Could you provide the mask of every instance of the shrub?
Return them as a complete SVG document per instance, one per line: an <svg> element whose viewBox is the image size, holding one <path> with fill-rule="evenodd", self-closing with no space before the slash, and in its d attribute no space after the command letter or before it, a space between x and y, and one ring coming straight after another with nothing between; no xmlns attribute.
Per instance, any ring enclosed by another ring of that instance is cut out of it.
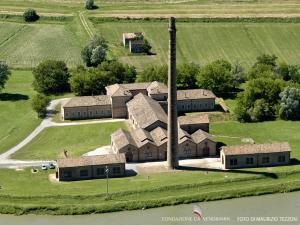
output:
<svg viewBox="0 0 300 225"><path fill-rule="evenodd" d="M143 44L142 47L141 47L144 53L150 54L152 52L150 52L152 47L151 46L147 39L145 39Z"/></svg>
<svg viewBox="0 0 300 225"><path fill-rule="evenodd" d="M24 21L29 22L34 22L38 20L39 19L39 15L37 14L36 10L32 9L27 9L24 13L23 15Z"/></svg>
<svg viewBox="0 0 300 225"><path fill-rule="evenodd" d="M300 119L300 89L290 87L286 87L283 92L280 93L281 100L279 112L279 116L283 119L288 119L295 120Z"/></svg>
<svg viewBox="0 0 300 225"><path fill-rule="evenodd" d="M51 60L47 60L43 62L42 62L33 70L34 80L33 85L35 90L41 93L48 94L54 94L69 91L69 85L68 81L70 76L66 64L62 61Z"/></svg>
<svg viewBox="0 0 300 225"><path fill-rule="evenodd" d="M94 1L95 0L86 0L85 8L89 10L91 10L95 8Z"/></svg>
<svg viewBox="0 0 300 225"><path fill-rule="evenodd" d="M38 116L38 117L42 118L46 116L47 112L47 106L49 105L50 99L46 96L43 94L39 93L33 97L32 102L32 108L37 112Z"/></svg>

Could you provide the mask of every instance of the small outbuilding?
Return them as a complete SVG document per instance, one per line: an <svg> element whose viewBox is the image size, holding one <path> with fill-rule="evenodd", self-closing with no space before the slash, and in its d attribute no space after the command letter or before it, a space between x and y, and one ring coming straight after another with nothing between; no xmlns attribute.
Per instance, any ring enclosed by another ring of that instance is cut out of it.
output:
<svg viewBox="0 0 300 225"><path fill-rule="evenodd" d="M85 180L88 179L104 178L107 176L106 169L108 169L108 177L120 177L125 175L125 166L126 160L124 154L105 154L107 155L91 156L87 156L74 158L72 157L59 158L57 161L57 173L56 175L59 181Z"/></svg>
<svg viewBox="0 0 300 225"><path fill-rule="evenodd" d="M290 163L290 154L291 150L290 145L286 142L281 143L255 144L242 145L230 146L223 146L221 149L220 155L223 168L226 169L244 168L251 167L258 167L271 166L286 165Z"/></svg>

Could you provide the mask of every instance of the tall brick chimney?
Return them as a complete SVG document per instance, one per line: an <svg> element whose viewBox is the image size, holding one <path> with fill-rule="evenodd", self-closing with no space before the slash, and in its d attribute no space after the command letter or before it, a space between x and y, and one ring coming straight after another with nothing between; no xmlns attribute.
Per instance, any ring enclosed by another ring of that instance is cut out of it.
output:
<svg viewBox="0 0 300 225"><path fill-rule="evenodd" d="M178 144L178 134L177 111L177 93L176 70L176 33L175 18L171 17L169 20L169 49L168 72L168 134L167 155L168 169L174 169L178 168L178 158L177 154Z"/></svg>

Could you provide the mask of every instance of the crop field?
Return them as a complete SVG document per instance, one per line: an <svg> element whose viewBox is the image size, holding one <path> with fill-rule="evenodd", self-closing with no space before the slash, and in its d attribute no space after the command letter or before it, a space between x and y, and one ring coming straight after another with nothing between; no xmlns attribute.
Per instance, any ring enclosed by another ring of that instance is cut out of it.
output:
<svg viewBox="0 0 300 225"><path fill-rule="evenodd" d="M300 53L300 24L296 23L204 23L191 22L189 23L177 22L177 45L178 63L189 62L195 62L201 65L216 59L223 58L232 62L237 60L247 67L253 63L258 55L265 53L278 55L280 61L285 61L288 63L299 63ZM167 23L163 22L149 22L136 21L132 22L102 22L94 24L96 30L108 40L110 44L111 54L112 57L120 57L123 61L134 65L141 69L151 64L162 64L167 62L168 46L168 36ZM122 32L133 32L142 30L152 46L154 55L149 56L137 55L130 55L127 49L121 46Z"/></svg>
<svg viewBox="0 0 300 225"><path fill-rule="evenodd" d="M61 127L51 127L46 129L41 133L32 141L13 156L13 158L20 159L39 159L43 160L50 159L55 159L62 154L64 149L68 150L69 154L75 156L79 156L87 152L94 150L99 147L106 145L110 145L110 135L115 131L120 128L126 129L125 123L121 122L115 122L113 123L94 124L88 125L69 126Z"/></svg>
<svg viewBox="0 0 300 225"><path fill-rule="evenodd" d="M72 67L82 63L80 55L81 49L85 42L87 37L85 35L84 30L80 29L76 23L72 24L28 24L5 22L0 22L0 59L6 61L12 68L30 68L35 66L43 60L48 59L64 60L68 66Z"/></svg>
<svg viewBox="0 0 300 225"><path fill-rule="evenodd" d="M95 3L99 8L89 12L90 14L112 16L147 16L156 17L174 15L178 16L201 17L211 16L214 17L251 16L282 16L283 14L286 16L296 16L300 14L299 1L295 0L233 0L149 0L95 0ZM32 7L43 13L59 13L63 14L76 12L84 9L84 1L80 0L7 0L5 1L0 1L0 5L1 11L16 12L21 12L28 7Z"/></svg>

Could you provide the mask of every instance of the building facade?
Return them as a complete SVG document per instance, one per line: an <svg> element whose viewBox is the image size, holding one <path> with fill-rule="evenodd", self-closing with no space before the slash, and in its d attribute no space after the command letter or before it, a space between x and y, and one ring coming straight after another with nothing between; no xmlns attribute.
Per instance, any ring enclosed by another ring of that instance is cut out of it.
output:
<svg viewBox="0 0 300 225"><path fill-rule="evenodd" d="M91 179L104 178L107 176L106 169L108 169L108 177L120 177L125 175L125 166L126 160L124 154L109 154L105 155L93 156L89 156L74 158L65 157L67 158L61 158L57 160L57 171L56 176L59 181L67 181L80 180Z"/></svg>
<svg viewBox="0 0 300 225"><path fill-rule="evenodd" d="M224 169L231 169L253 167L262 167L271 166L286 165L290 163L290 154L291 150L290 145L286 142L282 143L256 144L243 145L231 146L223 146L220 154L222 165Z"/></svg>
<svg viewBox="0 0 300 225"><path fill-rule="evenodd" d="M61 106L61 116L63 120L91 119L92 118L105 118L109 117L114 118L128 118L128 109L127 105L137 94L141 93L156 101L165 112L167 112L167 106L168 96L167 87L162 83L154 81L155 82L121 84L115 84L106 87L106 95L91 96L73 97L65 104ZM211 91L200 89L196 89L192 90L180 90L177 92L178 102L178 112L180 113L202 111L210 111L214 109L215 96Z"/></svg>

